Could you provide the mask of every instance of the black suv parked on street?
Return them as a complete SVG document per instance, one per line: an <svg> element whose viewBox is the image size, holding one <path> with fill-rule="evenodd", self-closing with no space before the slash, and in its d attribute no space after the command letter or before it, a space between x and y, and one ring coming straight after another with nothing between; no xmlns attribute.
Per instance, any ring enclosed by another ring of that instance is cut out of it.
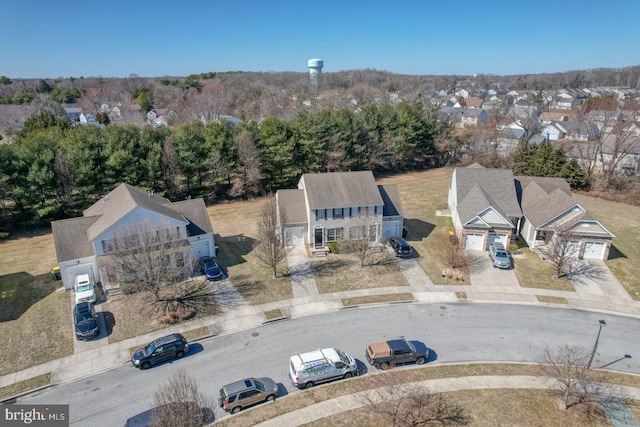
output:
<svg viewBox="0 0 640 427"><path fill-rule="evenodd" d="M175 358L182 358L189 348L187 341L182 335L176 333L155 340L143 348L136 351L132 357L132 361L133 365L141 369L148 369L152 365L167 360Z"/></svg>

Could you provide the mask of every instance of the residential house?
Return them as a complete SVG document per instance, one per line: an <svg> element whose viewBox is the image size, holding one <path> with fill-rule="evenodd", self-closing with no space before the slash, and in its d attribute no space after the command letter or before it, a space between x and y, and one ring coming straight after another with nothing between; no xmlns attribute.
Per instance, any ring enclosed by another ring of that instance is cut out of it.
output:
<svg viewBox="0 0 640 427"><path fill-rule="evenodd" d="M168 267L186 263L204 256L215 256L213 231L203 199L191 199L173 203L167 199L145 190L123 183L110 192L83 212L82 217L51 222L57 259L64 287L68 289L73 288L75 276L88 273L97 282L102 282L105 286L120 281L122 273L111 268L108 261L113 251L113 238L123 233L136 233L136 228L143 224L159 233L163 230L175 230L174 240L179 243L182 241L184 250L174 252L173 259L168 259ZM138 241L140 236L136 236L133 240Z"/></svg>
<svg viewBox="0 0 640 427"><path fill-rule="evenodd" d="M510 169L487 169L477 164L464 168L457 167L454 170L448 196L448 205L451 212L455 232L464 249L486 250L493 241L501 241L507 248L518 228L522 214L518 201L512 173Z"/></svg>
<svg viewBox="0 0 640 427"><path fill-rule="evenodd" d="M66 114L70 122L73 123L79 121L80 116L82 113L83 109L74 105L68 105L70 106L65 106L63 107Z"/></svg>
<svg viewBox="0 0 640 427"><path fill-rule="evenodd" d="M576 99L577 98L571 97L568 98L564 97L559 97L553 102L552 107L552 108L564 110L573 110L577 108L578 103Z"/></svg>
<svg viewBox="0 0 640 427"><path fill-rule="evenodd" d="M586 211L572 196L569 184L561 178L515 176L515 185L519 203L524 217L519 230L522 236L532 250L553 243L558 233L570 233L572 255L576 257L606 260L610 251L611 241L614 235L610 232L598 221L589 215Z"/></svg>
<svg viewBox="0 0 640 427"><path fill-rule="evenodd" d="M488 114L484 109L472 108L464 108L461 118L461 123L462 127L468 126L472 126L476 127L483 124L487 122L488 118Z"/></svg>
<svg viewBox="0 0 640 427"><path fill-rule="evenodd" d="M520 119L527 119L536 118L539 114L540 104L531 101L527 99L520 99L513 104L509 111L512 117L516 117Z"/></svg>
<svg viewBox="0 0 640 427"><path fill-rule="evenodd" d="M543 127L540 133L545 136L547 141L554 141L564 139L566 135L566 130L561 126L556 124L562 122L553 122Z"/></svg>
<svg viewBox="0 0 640 427"><path fill-rule="evenodd" d="M598 138L599 130L596 124L588 122L576 121L560 121L558 122L553 122L553 125L559 128L564 134L564 138L576 141L592 141Z"/></svg>
<svg viewBox="0 0 640 427"><path fill-rule="evenodd" d="M576 113L566 110L552 110L546 111L541 113L538 117L539 123L546 125L556 121L563 121L572 120L576 117Z"/></svg>
<svg viewBox="0 0 640 427"><path fill-rule="evenodd" d="M501 155L508 155L515 151L521 142L525 140L526 133L525 129L517 123L512 123L511 125L503 127L500 131L497 142L497 152Z"/></svg>
<svg viewBox="0 0 640 427"><path fill-rule="evenodd" d="M480 109L482 108L482 104L486 101L480 98L469 98L464 101L465 106L469 108L473 108Z"/></svg>
<svg viewBox="0 0 640 427"><path fill-rule="evenodd" d="M326 251L329 243L343 239L352 240L367 238L371 243L376 243L387 237L401 236L403 227L403 213L397 185L377 185L371 171L353 171L349 172L318 173L302 174L296 189L282 189L277 191L276 198L278 209L281 215L286 244L290 246L306 244L311 246L312 250Z"/></svg>

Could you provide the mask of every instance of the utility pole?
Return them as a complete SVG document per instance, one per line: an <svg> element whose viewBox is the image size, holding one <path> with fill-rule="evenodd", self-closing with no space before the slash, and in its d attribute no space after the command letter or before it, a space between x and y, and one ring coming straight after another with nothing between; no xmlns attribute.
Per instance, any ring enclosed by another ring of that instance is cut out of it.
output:
<svg viewBox="0 0 640 427"><path fill-rule="evenodd" d="M587 367L587 369L590 369L592 364L593 359L597 350L599 340L602 327L606 325L605 321L601 319L600 321L599 319L599 328L597 336L590 357Z"/></svg>

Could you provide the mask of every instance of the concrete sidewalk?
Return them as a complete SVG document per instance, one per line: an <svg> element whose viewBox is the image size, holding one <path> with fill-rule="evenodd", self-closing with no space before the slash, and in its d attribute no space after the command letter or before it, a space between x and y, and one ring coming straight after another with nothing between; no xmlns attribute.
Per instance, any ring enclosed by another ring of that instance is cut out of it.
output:
<svg viewBox="0 0 640 427"><path fill-rule="evenodd" d="M85 350L64 358L48 362L0 377L0 388L40 375L52 373L52 384L67 382L130 363L129 348L140 347L161 336L176 332L182 332L206 326L212 335L223 335L255 327L267 322L264 312L279 309L289 317L296 318L337 311L343 308L341 299L351 297L411 292L415 304L451 303L460 300L455 292L465 292L467 301L478 302L532 304L550 305L538 302L536 295L563 297L569 302L558 306L605 312L623 315L640 317L640 302L621 297L625 291L617 280L606 280L607 274L599 275L606 283L599 281L585 286L581 291L573 292L525 288L484 282L475 284L450 286L434 285L415 259L398 259L398 265L410 286L364 289L327 294L319 294L317 290L305 247L297 247L288 254L294 298L287 300L278 301L256 306L249 306L230 283L217 284L212 291L224 301L223 314L200 319L115 343L109 343L106 337L103 345ZM598 292L593 289L606 289L606 292Z"/></svg>
<svg viewBox="0 0 640 427"><path fill-rule="evenodd" d="M433 393L438 393L465 390L494 389L550 389L552 384L548 378L529 376L475 376L471 377L446 378L429 380L413 383L419 387L424 387ZM369 404L362 398L363 392L356 393L328 400L281 415L256 425L263 427L298 426L302 425L344 412L360 408ZM630 387L620 387L630 399L640 400L640 388ZM377 403L382 400L379 395L372 395L370 399ZM632 418L629 424L625 424L631 426L638 426Z"/></svg>

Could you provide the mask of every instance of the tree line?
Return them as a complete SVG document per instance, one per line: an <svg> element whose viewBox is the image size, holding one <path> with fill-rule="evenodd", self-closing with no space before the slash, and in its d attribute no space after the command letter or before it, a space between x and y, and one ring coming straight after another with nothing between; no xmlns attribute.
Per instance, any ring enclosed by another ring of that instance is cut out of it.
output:
<svg viewBox="0 0 640 427"><path fill-rule="evenodd" d="M31 116L13 143L0 145L0 207L5 229L14 225L45 224L54 219L76 216L102 196L123 182L153 191L174 201L190 197L204 197L207 203L263 195L281 188L293 188L302 173L355 170L404 171L439 166L443 157L436 144L449 130L448 126L436 121L436 110L424 108L420 102L410 103L403 102L395 107L387 104L365 106L356 112L348 110L300 111L288 120L270 116L259 123L251 121L235 125L227 121L203 123L199 121L181 124L175 128L109 125L105 127L73 125L47 111Z"/></svg>

